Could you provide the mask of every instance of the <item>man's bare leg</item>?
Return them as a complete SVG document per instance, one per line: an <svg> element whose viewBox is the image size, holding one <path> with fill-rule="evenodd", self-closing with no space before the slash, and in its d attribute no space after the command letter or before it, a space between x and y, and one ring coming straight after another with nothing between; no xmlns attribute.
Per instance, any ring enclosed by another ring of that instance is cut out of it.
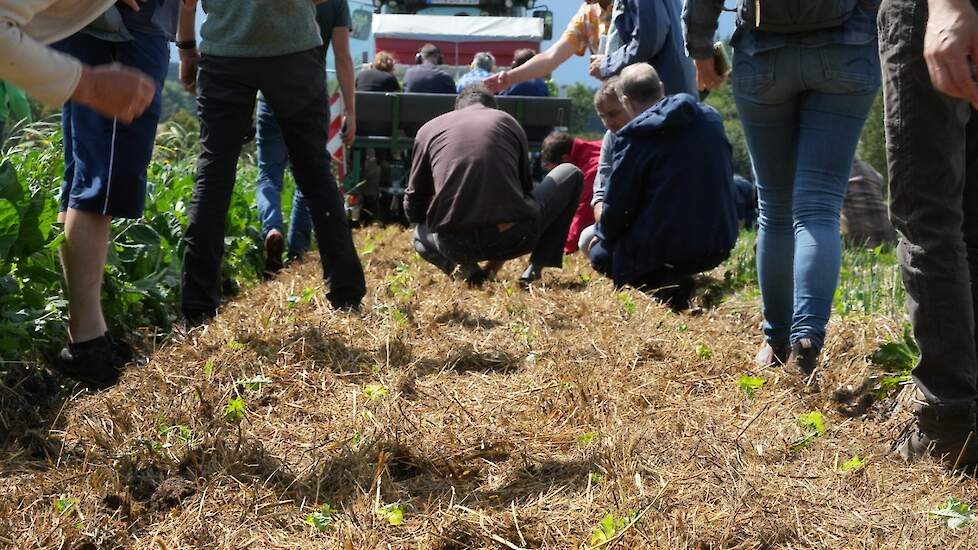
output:
<svg viewBox="0 0 978 550"><path fill-rule="evenodd" d="M69 208L59 219L64 222L66 239L61 248L61 258L68 289L69 313L69 338L74 343L89 341L103 336L108 330L102 311L101 302L101 291L111 227L111 217Z"/></svg>

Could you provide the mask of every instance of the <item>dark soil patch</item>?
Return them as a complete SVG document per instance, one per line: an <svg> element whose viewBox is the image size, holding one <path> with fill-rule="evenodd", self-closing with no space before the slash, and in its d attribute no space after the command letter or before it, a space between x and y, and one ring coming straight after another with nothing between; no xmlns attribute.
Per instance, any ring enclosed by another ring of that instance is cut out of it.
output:
<svg viewBox="0 0 978 550"><path fill-rule="evenodd" d="M192 482L182 478L174 477L163 481L152 495L150 499L149 506L150 510L159 511L168 510L179 505L185 499L196 493L196 485Z"/></svg>

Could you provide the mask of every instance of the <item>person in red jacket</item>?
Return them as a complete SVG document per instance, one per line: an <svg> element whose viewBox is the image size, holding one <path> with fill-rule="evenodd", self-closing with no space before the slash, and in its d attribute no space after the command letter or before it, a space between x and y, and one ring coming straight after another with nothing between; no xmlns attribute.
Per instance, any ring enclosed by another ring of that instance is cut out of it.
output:
<svg viewBox="0 0 978 550"><path fill-rule="evenodd" d="M591 205L594 181L598 171L602 141L585 141L560 131L555 131L548 135L542 146L542 160L545 170L550 171L564 163L571 163L583 172L584 182L581 195L565 242L564 253L571 254L578 250L578 241L584 229L595 224L594 210Z"/></svg>

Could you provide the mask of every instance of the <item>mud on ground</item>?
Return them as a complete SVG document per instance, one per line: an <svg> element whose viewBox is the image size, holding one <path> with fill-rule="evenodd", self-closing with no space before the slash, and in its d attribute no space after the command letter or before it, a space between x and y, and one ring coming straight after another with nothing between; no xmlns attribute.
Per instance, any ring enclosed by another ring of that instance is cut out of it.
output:
<svg viewBox="0 0 978 550"><path fill-rule="evenodd" d="M951 497L978 501L974 480L949 475L932 461L909 467L882 454L910 417L899 398L873 401L863 383L876 373L867 356L900 329L886 319L832 321L823 372L815 390L780 369L756 371L751 360L761 340L757 302L729 296L718 305L676 315L635 290L619 293L575 256L527 294L512 284L523 265L510 264L499 280L476 290L455 284L413 255L406 231L373 228L357 234L370 288L362 316L333 312L324 300L317 261L312 258L236 299L211 325L166 341L145 366L128 369L118 386L101 394L78 393L60 407L50 408L42 428L9 436L0 455L0 547L85 549L378 548L460 549L471 548L585 548L602 541L593 535L607 516L605 538L613 548L969 548L969 527L953 531L926 513ZM793 452L788 448L805 435L796 418L811 411L821 411L827 431ZM751 399L737 382L746 373L767 380ZM20 399L6 395L2 404L38 415ZM866 463L843 473L841 466L856 455Z"/></svg>

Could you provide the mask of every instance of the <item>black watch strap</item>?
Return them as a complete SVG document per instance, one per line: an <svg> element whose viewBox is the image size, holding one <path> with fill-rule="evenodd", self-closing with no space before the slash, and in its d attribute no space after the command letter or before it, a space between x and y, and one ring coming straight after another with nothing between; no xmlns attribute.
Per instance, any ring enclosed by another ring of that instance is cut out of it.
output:
<svg viewBox="0 0 978 550"><path fill-rule="evenodd" d="M182 41L175 41L175 45L178 49L187 50L191 49L195 49L197 46L196 40L192 40Z"/></svg>

